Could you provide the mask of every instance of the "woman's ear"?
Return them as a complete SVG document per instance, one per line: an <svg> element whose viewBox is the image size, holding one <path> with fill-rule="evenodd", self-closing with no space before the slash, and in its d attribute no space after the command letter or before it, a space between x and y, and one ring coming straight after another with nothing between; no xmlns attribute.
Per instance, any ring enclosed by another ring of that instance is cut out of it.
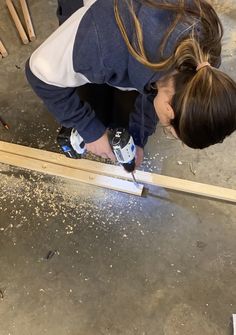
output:
<svg viewBox="0 0 236 335"><path fill-rule="evenodd" d="M168 103L167 104L167 111L169 119L172 120L175 118L175 114L173 109L171 105Z"/></svg>

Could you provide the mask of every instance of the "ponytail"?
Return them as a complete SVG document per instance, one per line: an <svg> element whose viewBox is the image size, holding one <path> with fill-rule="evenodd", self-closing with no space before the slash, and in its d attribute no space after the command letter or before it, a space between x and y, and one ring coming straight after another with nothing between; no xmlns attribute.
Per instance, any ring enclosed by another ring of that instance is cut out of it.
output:
<svg viewBox="0 0 236 335"><path fill-rule="evenodd" d="M213 7L205 0L193 0L191 6L187 5L187 0L176 0L176 3L166 1L144 0L140 2L155 9L164 9L176 14L174 21L166 33L160 46L160 51L163 51L168 40L171 34L179 22L186 22L193 27L190 35L178 42L172 55L156 63L150 61L147 57L144 48L142 28L133 8L133 0L114 0L114 10L115 16L118 26L130 53L135 59L145 66L155 71L175 69L178 73L174 75L175 89L176 92L172 102L172 106L176 117L172 121L172 125L180 139L187 145L193 148L204 148L210 145L223 141L225 137L230 135L236 128L236 83L228 76L216 68L220 64L221 48L221 43L223 35L223 27ZM125 2L131 14L134 24L136 34L135 43L130 42L123 20L119 12L119 1ZM197 36L195 30L195 24L196 20L200 20L201 28L201 35ZM207 63L211 66L198 66Z"/></svg>
<svg viewBox="0 0 236 335"><path fill-rule="evenodd" d="M183 47L188 48L188 41L190 42L189 49L195 50L199 55L197 41L194 30L195 22L201 20L202 24L201 41L201 48L203 53L207 54L211 49L211 61L212 65L217 65L221 52L221 42L223 34L223 27L216 13L210 4L204 0L197 0L193 1L194 5L188 6L186 4L186 0L176 0L176 4L170 3L167 1L160 2L153 0L140 1L145 5L150 6L155 9L164 9L176 14L176 16L168 31L166 33L160 46L160 50L162 54L169 37L176 27L179 22L185 22L193 26L191 40L187 39L187 41L180 41L177 46L177 50L168 58L156 63L149 61L145 53L143 39L143 34L141 24L136 15L133 4L133 0L114 0L114 11L116 20L121 33L129 51L134 58L142 64L154 70L159 71L164 69L168 69L176 65L176 61L179 65L178 56L182 48L181 46L182 42L186 43ZM132 17L135 29L135 41L138 43L133 43L129 39L126 28L119 11L119 2L125 3ZM195 40L196 44L194 46L192 40Z"/></svg>

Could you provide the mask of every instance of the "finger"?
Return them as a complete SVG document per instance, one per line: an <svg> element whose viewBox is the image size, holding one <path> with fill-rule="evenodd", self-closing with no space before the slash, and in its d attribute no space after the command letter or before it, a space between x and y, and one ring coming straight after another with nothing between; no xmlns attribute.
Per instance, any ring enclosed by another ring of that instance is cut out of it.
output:
<svg viewBox="0 0 236 335"><path fill-rule="evenodd" d="M136 157L135 164L135 169L139 168L141 165L143 161L143 158L142 157L138 157L137 159Z"/></svg>
<svg viewBox="0 0 236 335"><path fill-rule="evenodd" d="M135 163L135 167L138 168L139 168L142 163L142 160L139 158L137 158Z"/></svg>
<svg viewBox="0 0 236 335"><path fill-rule="evenodd" d="M107 155L109 159L113 161L114 163L116 160L116 158L113 152L111 150Z"/></svg>
<svg viewBox="0 0 236 335"><path fill-rule="evenodd" d="M96 154L94 150L93 151L91 147L89 146L91 145L86 144L85 147L86 151L93 154Z"/></svg>
<svg viewBox="0 0 236 335"><path fill-rule="evenodd" d="M109 158L107 154L105 153L101 153L99 156L105 159Z"/></svg>
<svg viewBox="0 0 236 335"><path fill-rule="evenodd" d="M135 165L135 169L140 167L141 163L141 162L136 160Z"/></svg>
<svg viewBox="0 0 236 335"><path fill-rule="evenodd" d="M136 167L140 167L141 163L142 165L143 159L143 155L144 157L143 152L143 150L138 148L137 148L135 160L137 161L135 161L135 165Z"/></svg>

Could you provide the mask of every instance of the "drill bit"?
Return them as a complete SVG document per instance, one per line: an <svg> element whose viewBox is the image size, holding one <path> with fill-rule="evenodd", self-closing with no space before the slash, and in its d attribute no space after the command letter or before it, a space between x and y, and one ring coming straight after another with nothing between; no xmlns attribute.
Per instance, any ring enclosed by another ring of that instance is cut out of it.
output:
<svg viewBox="0 0 236 335"><path fill-rule="evenodd" d="M135 186L139 188L139 184L136 179L134 173L135 172L131 172L132 177L133 179L133 183L134 181Z"/></svg>

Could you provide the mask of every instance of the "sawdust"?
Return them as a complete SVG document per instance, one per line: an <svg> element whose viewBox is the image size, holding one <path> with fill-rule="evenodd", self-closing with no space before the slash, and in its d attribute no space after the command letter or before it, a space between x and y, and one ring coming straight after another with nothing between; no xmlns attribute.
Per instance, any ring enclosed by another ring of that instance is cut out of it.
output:
<svg viewBox="0 0 236 335"><path fill-rule="evenodd" d="M223 21L223 25L225 29L223 43L223 54L224 60L225 60L236 55L236 43L235 22L234 18L236 11L236 1L234 0L228 0L227 2L220 0L210 0L209 2L211 3Z"/></svg>
<svg viewBox="0 0 236 335"><path fill-rule="evenodd" d="M6 165L0 164L0 171L1 175L0 184L1 193L0 196L0 210L5 218L4 222L0 222L0 233L7 233L12 230L22 228L27 229L34 224L47 226L48 222L54 220L58 223L59 222L66 235L73 234L74 230L84 225L88 227L106 231L113 225L119 225L122 237L129 238L124 233L125 228L120 223L123 217L132 214L131 223L136 222L138 227L140 224L138 220L139 212L142 211L142 205L136 197L100 188L95 188L89 185L73 182L55 177L50 177L34 172L12 168Z"/></svg>
<svg viewBox="0 0 236 335"><path fill-rule="evenodd" d="M236 55L236 32L234 31L230 31L232 32L228 32L224 39L223 44L223 51L222 53L224 58L224 62L227 62L227 60L232 61ZM235 66L231 67L233 68L230 68L231 71L235 71ZM231 75L233 74L231 73L230 73Z"/></svg>

